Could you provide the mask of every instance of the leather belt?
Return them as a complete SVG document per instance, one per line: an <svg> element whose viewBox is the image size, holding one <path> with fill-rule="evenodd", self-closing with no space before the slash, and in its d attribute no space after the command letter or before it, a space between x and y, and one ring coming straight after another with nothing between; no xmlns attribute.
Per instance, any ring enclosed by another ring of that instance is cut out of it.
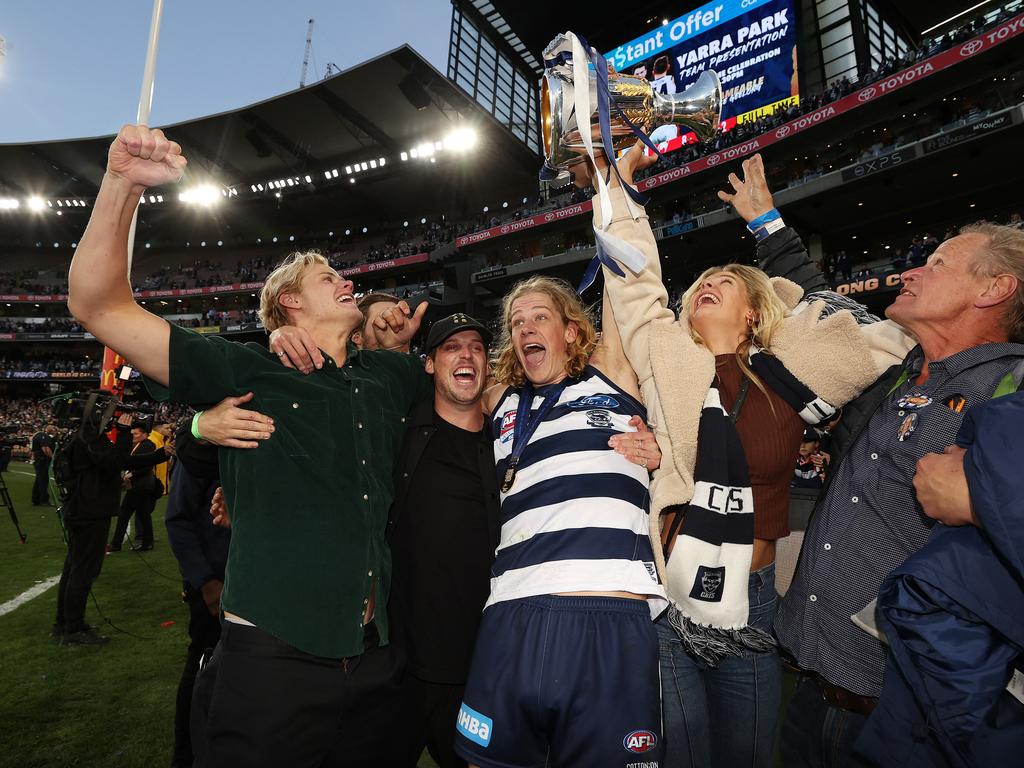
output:
<svg viewBox="0 0 1024 768"><path fill-rule="evenodd" d="M832 684L816 673L801 670L814 681L823 697L830 706L866 716L871 714L878 702L877 698L856 694L842 687Z"/></svg>

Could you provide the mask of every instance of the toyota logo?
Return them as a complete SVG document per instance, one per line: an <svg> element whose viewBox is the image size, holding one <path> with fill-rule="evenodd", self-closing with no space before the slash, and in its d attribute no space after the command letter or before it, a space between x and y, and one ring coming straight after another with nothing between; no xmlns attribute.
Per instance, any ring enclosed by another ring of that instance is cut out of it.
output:
<svg viewBox="0 0 1024 768"><path fill-rule="evenodd" d="M781 139L788 135L791 129L788 125L784 125L777 130L776 133L777 138Z"/></svg>
<svg viewBox="0 0 1024 768"><path fill-rule="evenodd" d="M720 155L714 154L707 158L707 164L710 166L716 165L720 159Z"/></svg>
<svg viewBox="0 0 1024 768"><path fill-rule="evenodd" d="M983 42L977 39L969 42L962 46L960 50L960 55L963 57L969 57L979 52L983 47Z"/></svg>
<svg viewBox="0 0 1024 768"><path fill-rule="evenodd" d="M544 218L546 222L548 222L552 221L555 217L556 216L552 213L547 213Z"/></svg>
<svg viewBox="0 0 1024 768"><path fill-rule="evenodd" d="M873 86L869 86L861 91L858 95L858 100L861 102L865 102L870 100L874 98L876 94L876 90Z"/></svg>
<svg viewBox="0 0 1024 768"><path fill-rule="evenodd" d="M503 234L507 234L510 228L508 225L505 225L501 226L500 231Z"/></svg>

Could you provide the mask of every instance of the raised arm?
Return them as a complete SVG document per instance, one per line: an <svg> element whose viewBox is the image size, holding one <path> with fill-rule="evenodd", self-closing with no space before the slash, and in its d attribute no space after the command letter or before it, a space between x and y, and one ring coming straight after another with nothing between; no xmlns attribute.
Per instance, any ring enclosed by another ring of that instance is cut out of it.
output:
<svg viewBox="0 0 1024 768"><path fill-rule="evenodd" d="M161 131L143 126L125 125L109 149L107 167L87 229L80 240L70 268L68 306L72 315L100 341L129 360L150 379L166 386L169 379L169 325L165 320L144 310L133 299L128 272L128 238L131 221L140 197L147 187L177 182L181 177L186 162L177 143L167 140Z"/></svg>
<svg viewBox="0 0 1024 768"><path fill-rule="evenodd" d="M798 234L791 228L783 226L778 218L779 223L768 228L775 231L764 231L756 242L758 266L771 277L784 277L798 284L807 292L830 290L821 271L810 259L805 246ZM743 179L739 178L735 173L730 173L728 179L734 193L719 191L718 196L722 201L732 206L738 215L749 225L757 219L775 210L774 200L768 186L763 161L758 153L742 162Z"/></svg>
<svg viewBox="0 0 1024 768"><path fill-rule="evenodd" d="M607 267L603 268L606 291L622 348L641 385L652 375L649 358L648 343L650 324L656 321L672 322L676 317L668 305L668 294L662 282L660 260L655 239L645 211L640 207L640 217L634 221L627 208L625 193L612 173L610 195L612 206L612 223L604 233L616 241L643 254L645 261L645 268L635 274L627 267L623 266L624 278L612 273ZM620 159L618 165L622 178L630 184L636 171L654 162L654 158L643 155L640 142ZM587 163L581 163L576 169L576 184L589 183L591 178ZM601 201L596 195L593 199L595 223L602 220ZM599 172L606 173L604 157L598 157Z"/></svg>

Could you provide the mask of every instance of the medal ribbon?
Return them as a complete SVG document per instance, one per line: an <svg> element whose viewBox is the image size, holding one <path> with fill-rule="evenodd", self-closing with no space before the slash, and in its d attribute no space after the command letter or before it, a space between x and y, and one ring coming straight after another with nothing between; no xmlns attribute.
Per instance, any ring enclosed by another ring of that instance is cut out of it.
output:
<svg viewBox="0 0 1024 768"><path fill-rule="evenodd" d="M502 493L507 493L513 485L518 463L530 439L543 420L552 409L564 390L573 380L567 377L555 384L551 385L551 389L546 395L539 409L530 417L532 404L535 396L532 383L527 382L520 395L515 424L513 428L513 444L506 471L501 484Z"/></svg>

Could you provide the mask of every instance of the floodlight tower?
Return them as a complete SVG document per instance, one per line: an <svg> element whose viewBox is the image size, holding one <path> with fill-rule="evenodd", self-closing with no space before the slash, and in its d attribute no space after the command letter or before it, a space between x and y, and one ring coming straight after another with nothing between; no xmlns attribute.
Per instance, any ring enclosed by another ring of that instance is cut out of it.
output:
<svg viewBox="0 0 1024 768"><path fill-rule="evenodd" d="M310 18L308 22L307 34L304 57L299 87L305 87L307 73L312 47L312 38L314 23L314 19Z"/></svg>

